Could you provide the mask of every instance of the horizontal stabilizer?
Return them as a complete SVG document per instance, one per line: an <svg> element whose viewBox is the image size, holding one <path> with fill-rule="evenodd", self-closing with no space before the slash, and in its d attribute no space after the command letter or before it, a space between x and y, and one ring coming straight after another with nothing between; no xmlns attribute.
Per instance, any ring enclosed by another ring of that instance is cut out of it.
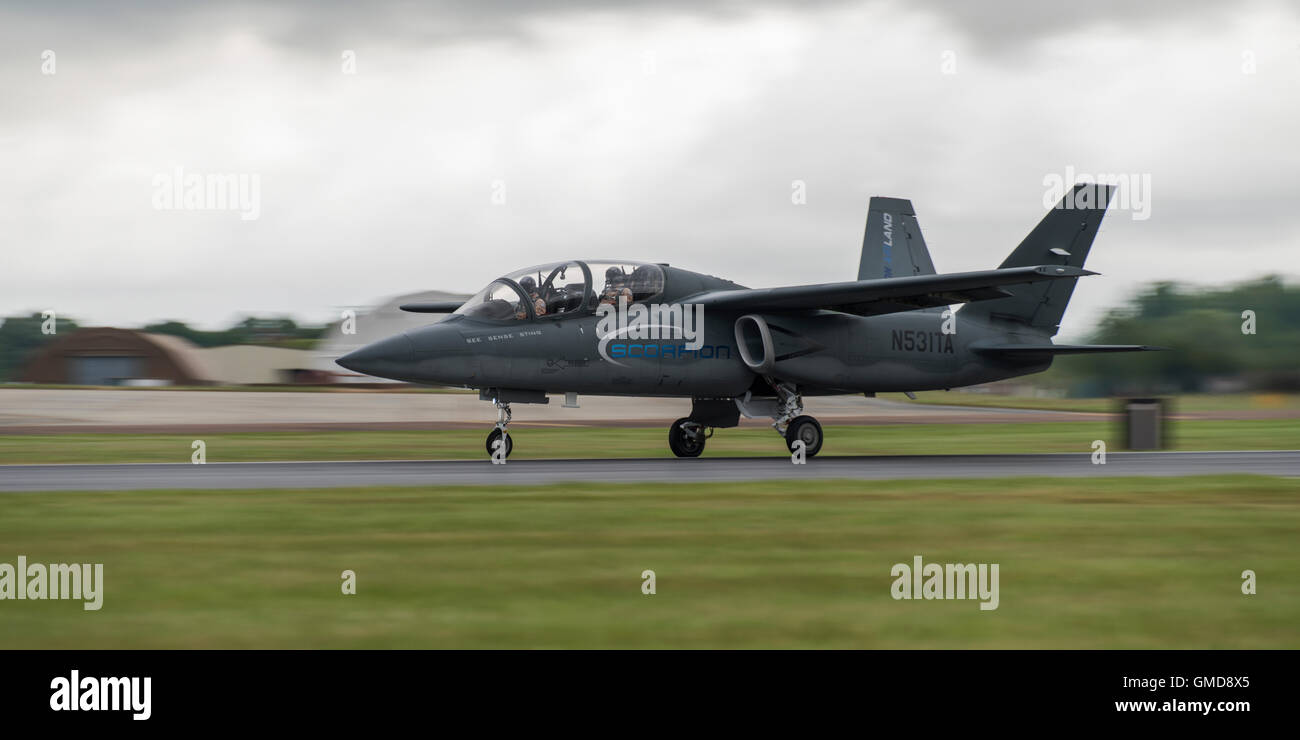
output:
<svg viewBox="0 0 1300 740"><path fill-rule="evenodd" d="M402 304L398 307L403 311L417 313L453 313L463 305L463 301L446 301L442 302L412 303Z"/></svg>
<svg viewBox="0 0 1300 740"><path fill-rule="evenodd" d="M1008 357L1023 357L1027 359L1058 355L1150 351L1161 351L1168 348L1145 345L1079 345L1025 344L991 344L983 345L975 344L970 348L976 353L986 355L996 355Z"/></svg>
<svg viewBox="0 0 1300 740"><path fill-rule="evenodd" d="M922 275L764 289L740 289L712 291L685 300L717 309L771 312L825 309L863 316L873 316L976 301L1004 298L1013 294L1002 287L1063 279L1071 279L1096 273L1076 267L1061 265L1041 265L936 275Z"/></svg>

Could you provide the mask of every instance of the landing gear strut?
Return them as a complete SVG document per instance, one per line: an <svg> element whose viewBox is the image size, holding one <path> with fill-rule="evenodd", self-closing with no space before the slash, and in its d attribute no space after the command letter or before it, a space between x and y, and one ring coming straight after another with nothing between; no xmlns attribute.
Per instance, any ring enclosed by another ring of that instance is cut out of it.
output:
<svg viewBox="0 0 1300 740"><path fill-rule="evenodd" d="M493 457L497 449L496 444L498 440L504 440L504 456L507 457L512 453L513 443L507 432L507 425L511 422L512 414L509 403L503 403L494 399L494 404L498 411L498 419L494 428L487 437L486 447L489 457Z"/></svg>
<svg viewBox="0 0 1300 740"><path fill-rule="evenodd" d="M820 451L823 441L823 434L821 426L814 417L803 415L802 399L796 387L780 382L768 380L777 396L777 409L772 426L785 440L788 448L793 454L797 442L803 442L805 458L812 458Z"/></svg>
<svg viewBox="0 0 1300 740"><path fill-rule="evenodd" d="M671 424L669 431L669 445L672 452L678 457L698 457L703 451L707 437L703 425L698 422L693 421L688 417L684 417Z"/></svg>

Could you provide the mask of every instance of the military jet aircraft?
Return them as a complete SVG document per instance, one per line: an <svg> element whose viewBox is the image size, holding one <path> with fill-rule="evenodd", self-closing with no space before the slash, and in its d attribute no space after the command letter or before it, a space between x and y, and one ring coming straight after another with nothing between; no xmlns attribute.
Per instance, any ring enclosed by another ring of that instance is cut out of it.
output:
<svg viewBox="0 0 1300 740"><path fill-rule="evenodd" d="M1061 345L1051 343L1079 277L1097 274L1083 268L1113 191L1108 185L1077 184L996 269L936 275L910 200L872 197L856 281L759 289L661 263L614 260L579 260L531 267L502 275L465 302L403 305L403 311L451 314L440 322L375 342L338 359L337 364L356 372L409 382L472 388L499 411L485 448L511 453L511 404L549 403L548 393L691 398L691 413L671 424L667 442L678 457L699 457L714 429L736 427L740 417L769 419L788 447L813 458L823 447L822 425L802 411L804 396L950 389L1044 371L1057 355L1157 349L1141 345Z"/></svg>

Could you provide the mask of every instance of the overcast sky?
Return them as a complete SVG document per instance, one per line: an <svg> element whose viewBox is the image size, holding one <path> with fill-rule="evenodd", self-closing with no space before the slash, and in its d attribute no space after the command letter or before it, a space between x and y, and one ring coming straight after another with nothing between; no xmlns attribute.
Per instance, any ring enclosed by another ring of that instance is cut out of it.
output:
<svg viewBox="0 0 1300 740"><path fill-rule="evenodd" d="M250 313L332 321L341 309L416 290L472 291L512 268L576 256L664 261L759 287L853 279L870 195L911 198L939 272L994 268L1044 214L1045 178L1075 173L1129 173L1148 178L1143 209L1115 210L1106 219L1088 265L1104 275L1082 280L1061 334L1077 335L1144 283L1166 279L1213 284L1275 272L1300 276L1300 3L1250 2L757 2L479 3L254 3L192 8L165 3L12 3L0 7L0 315L52 309L85 323L130 326L172 317L213 329ZM237 211L158 209L158 187L180 167L186 174L244 174L260 183L257 219L244 220ZM806 203L791 202L796 180L805 184Z"/></svg>

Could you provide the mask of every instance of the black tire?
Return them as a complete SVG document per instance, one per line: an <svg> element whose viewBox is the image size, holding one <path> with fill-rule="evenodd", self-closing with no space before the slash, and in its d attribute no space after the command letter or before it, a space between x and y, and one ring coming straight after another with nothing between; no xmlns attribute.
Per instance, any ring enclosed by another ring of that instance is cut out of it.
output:
<svg viewBox="0 0 1300 740"><path fill-rule="evenodd" d="M690 421L687 416L676 421L670 426L669 435L669 447L676 457L698 457L703 452L705 445L705 439L702 428L695 436L688 435L681 425Z"/></svg>
<svg viewBox="0 0 1300 740"><path fill-rule="evenodd" d="M800 440L804 441L806 458L813 458L820 450L823 443L823 432L820 424L814 417L803 415L792 420L787 427L785 438L789 449L793 454L795 441Z"/></svg>
<svg viewBox="0 0 1300 740"><path fill-rule="evenodd" d="M494 428L489 434L486 441L486 449L490 458L492 457L495 450L494 443L503 435L503 431L499 428ZM513 441L508 432L505 436L505 457L509 457L513 448Z"/></svg>

